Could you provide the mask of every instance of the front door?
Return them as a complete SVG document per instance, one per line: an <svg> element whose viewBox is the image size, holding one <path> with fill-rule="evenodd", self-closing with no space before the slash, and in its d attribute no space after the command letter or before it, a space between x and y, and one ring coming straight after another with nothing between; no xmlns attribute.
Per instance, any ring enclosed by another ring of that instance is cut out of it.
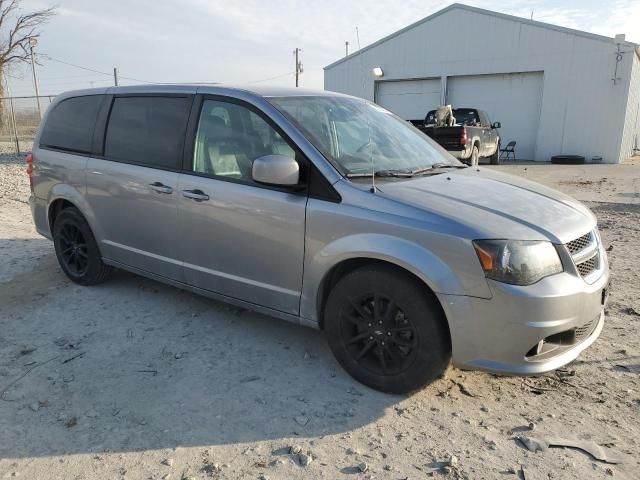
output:
<svg viewBox="0 0 640 480"><path fill-rule="evenodd" d="M194 141L191 171L181 174L178 185L180 246L186 282L191 285L227 296L292 314L298 314L302 281L305 233L306 191L298 189L277 189L258 184L252 180L251 171L253 160L261 156L273 154L296 156L294 149L260 112L245 104L218 98L206 99L202 102Z"/></svg>
<svg viewBox="0 0 640 480"><path fill-rule="evenodd" d="M132 267L176 280L181 280L183 271L177 253L176 240L178 171L182 158L182 147L192 100L192 96L121 96L113 99L105 137L104 158L90 158L87 165L87 199L94 214L101 251L104 257Z"/></svg>

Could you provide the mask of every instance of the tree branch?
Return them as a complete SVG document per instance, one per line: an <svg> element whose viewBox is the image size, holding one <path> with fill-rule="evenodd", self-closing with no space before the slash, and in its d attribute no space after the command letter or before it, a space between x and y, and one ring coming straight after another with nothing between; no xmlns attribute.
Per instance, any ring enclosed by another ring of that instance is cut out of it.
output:
<svg viewBox="0 0 640 480"><path fill-rule="evenodd" d="M16 15L20 4L20 0L10 0L7 5L5 0L0 0L0 31L10 18L15 18L13 26L9 28L7 37L0 48L0 69L2 69L11 62L27 60L30 54L30 44L32 40L38 38L40 27L49 21L55 14L55 7L51 7L33 12Z"/></svg>

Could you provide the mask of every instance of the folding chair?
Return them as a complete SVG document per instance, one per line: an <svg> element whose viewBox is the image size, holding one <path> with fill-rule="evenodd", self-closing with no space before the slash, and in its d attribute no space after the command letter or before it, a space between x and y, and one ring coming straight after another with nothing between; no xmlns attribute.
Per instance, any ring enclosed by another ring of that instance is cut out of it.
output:
<svg viewBox="0 0 640 480"><path fill-rule="evenodd" d="M500 160L504 159L509 160L511 155L512 156L514 161L516 160L516 156L515 151L516 141L510 141L504 149L500 149Z"/></svg>

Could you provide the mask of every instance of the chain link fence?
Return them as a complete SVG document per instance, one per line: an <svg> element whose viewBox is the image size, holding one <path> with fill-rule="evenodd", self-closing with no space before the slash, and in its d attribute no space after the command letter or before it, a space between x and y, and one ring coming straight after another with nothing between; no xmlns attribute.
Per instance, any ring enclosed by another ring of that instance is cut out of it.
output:
<svg viewBox="0 0 640 480"><path fill-rule="evenodd" d="M53 96L30 96L26 97L0 97L0 154L17 154L31 151L34 138L37 129L40 122L41 116L46 110L55 97Z"/></svg>

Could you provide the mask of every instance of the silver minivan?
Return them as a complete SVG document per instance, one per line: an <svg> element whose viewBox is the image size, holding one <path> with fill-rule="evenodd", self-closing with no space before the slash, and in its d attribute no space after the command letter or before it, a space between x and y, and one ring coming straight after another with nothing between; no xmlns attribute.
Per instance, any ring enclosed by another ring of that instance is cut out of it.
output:
<svg viewBox="0 0 640 480"><path fill-rule="evenodd" d="M27 160L32 192L30 203L37 231L53 241L61 268L71 280L85 286L104 281L114 267L324 331L337 360L357 381L386 392L407 392L426 385L446 369L451 360L457 367L515 374L540 374L572 361L599 336L603 326L609 271L594 215L579 202L556 191L520 178L460 163L416 128L373 103L336 93L295 89L248 89L211 86L171 85L82 90L59 95L49 107Z"/></svg>

